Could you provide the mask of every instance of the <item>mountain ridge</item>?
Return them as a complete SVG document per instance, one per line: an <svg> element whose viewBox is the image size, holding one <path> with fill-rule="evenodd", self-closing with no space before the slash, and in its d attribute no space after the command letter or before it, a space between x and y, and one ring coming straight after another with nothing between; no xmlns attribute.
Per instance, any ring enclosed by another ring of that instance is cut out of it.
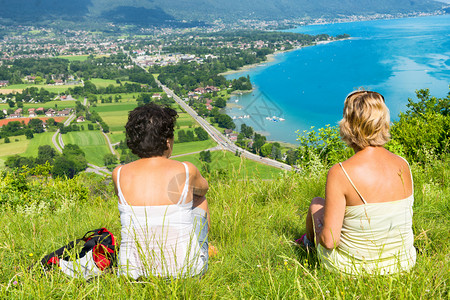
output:
<svg viewBox="0 0 450 300"><path fill-rule="evenodd" d="M216 20L221 20L225 22L233 22L240 19L251 19L267 21L274 20L312 18L331 18L354 15L392 14L422 12L430 13L442 9L445 4L441 2L429 0L362 0L358 1L348 0L318 0L313 2L306 0L230 0L226 2L215 0L192 0L188 2L184 0L79 0L75 1L63 0L17 0L13 2L9 0L0 0L0 18L17 23L33 23L38 24L56 19L77 22L84 22L93 20L121 24L133 24L143 26L164 26L172 24L198 22L212 23Z"/></svg>

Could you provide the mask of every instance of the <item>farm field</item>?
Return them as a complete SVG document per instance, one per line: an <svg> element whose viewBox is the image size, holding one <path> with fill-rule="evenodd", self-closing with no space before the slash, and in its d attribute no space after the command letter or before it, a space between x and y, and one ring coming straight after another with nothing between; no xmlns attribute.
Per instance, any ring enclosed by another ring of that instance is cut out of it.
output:
<svg viewBox="0 0 450 300"><path fill-rule="evenodd" d="M95 165L100 166L104 166L103 158L105 154L109 154L111 153L104 137L100 131L76 131L75 132L71 132L62 135L63 140L65 145L70 144L75 144L79 146L85 153L87 161Z"/></svg>
<svg viewBox="0 0 450 300"><path fill-rule="evenodd" d="M211 154L211 161L210 165L211 171L218 170L222 170L237 175L238 178L250 178L271 179L278 178L282 173L283 175L285 171L247 159L235 156L235 155L227 151L213 151ZM193 164L201 171L204 176L206 175L202 166L205 163L199 160L199 154L194 154L172 158L178 161L187 161Z"/></svg>
<svg viewBox="0 0 450 300"><path fill-rule="evenodd" d="M125 141L126 137L126 136L123 130L121 131L111 131L107 134L110 140L111 144L115 144L120 142L121 141Z"/></svg>
<svg viewBox="0 0 450 300"><path fill-rule="evenodd" d="M194 152L205 150L209 148L215 147L218 144L209 138L208 140L202 141L187 142L183 143L178 143L174 144L174 147L172 155L174 156L177 155Z"/></svg>
<svg viewBox="0 0 450 300"><path fill-rule="evenodd" d="M110 131L116 131L121 132L125 130L125 125L127 121L128 117L128 112L133 109L137 106L137 102L130 102L126 103L117 103L99 104L95 107L91 107L91 111L95 111L99 113L100 117L107 123L110 128Z"/></svg>
<svg viewBox="0 0 450 300"><path fill-rule="evenodd" d="M27 139L26 139L25 135L20 135L22 136L17 136L9 137L10 141L10 143L4 143L4 139L0 139L0 167L3 167L6 160L8 156L10 156L18 154L22 154L26 151L31 140Z"/></svg>
<svg viewBox="0 0 450 300"><path fill-rule="evenodd" d="M3 90L11 90L15 91L20 92L24 89L31 87L35 87L39 89L43 88L49 91L57 93L65 92L68 88L72 88L76 86L82 86L82 84L70 85L57 85L39 84L28 83L24 84L21 84L9 85L6 87L0 88L0 92Z"/></svg>
<svg viewBox="0 0 450 300"><path fill-rule="evenodd" d="M33 139L29 140L30 141L26 150L23 154L25 156L30 156L37 157L38 153L38 150L39 146L45 145L49 145L53 147L56 150L52 142L52 136L56 133L54 132L42 132L44 133L34 134L34 135Z"/></svg>
<svg viewBox="0 0 450 300"><path fill-rule="evenodd" d="M59 101L51 101L43 103L24 103L23 109L25 113L27 113L27 109L32 108L37 108L42 107L46 109L51 108L55 109L74 108L76 104L75 105L76 101L70 100L65 101L61 101L57 100ZM5 103L1 103L0 105L0 109L10 109L9 105ZM17 106L12 109L17 109Z"/></svg>
<svg viewBox="0 0 450 300"><path fill-rule="evenodd" d="M85 61L88 57L88 55L59 55L61 56L57 56L57 58L68 59L66 60L73 61Z"/></svg>

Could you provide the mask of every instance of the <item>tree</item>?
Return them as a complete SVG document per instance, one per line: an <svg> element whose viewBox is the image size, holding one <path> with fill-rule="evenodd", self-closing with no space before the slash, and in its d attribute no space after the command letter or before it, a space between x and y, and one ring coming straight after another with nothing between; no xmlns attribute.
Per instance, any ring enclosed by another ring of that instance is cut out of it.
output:
<svg viewBox="0 0 450 300"><path fill-rule="evenodd" d="M105 133L108 133L110 129L109 128L109 127L106 123L102 121L101 123L100 121L100 126L102 127L102 131Z"/></svg>
<svg viewBox="0 0 450 300"><path fill-rule="evenodd" d="M197 136L198 140L203 141L203 140L207 140L208 138L208 133L201 127L196 127L194 130L194 131Z"/></svg>
<svg viewBox="0 0 450 300"><path fill-rule="evenodd" d="M54 118L49 118L48 120L47 118L46 124L49 126L54 126L55 124L56 123Z"/></svg>
<svg viewBox="0 0 450 300"><path fill-rule="evenodd" d="M195 140L193 131L189 130L187 130L186 133L186 137L188 142L193 141Z"/></svg>
<svg viewBox="0 0 450 300"><path fill-rule="evenodd" d="M217 124L218 122L219 127L224 128L230 129L234 129L236 126L231 117L225 114L220 114L217 119Z"/></svg>
<svg viewBox="0 0 450 300"><path fill-rule="evenodd" d="M298 157L298 150L296 150L290 149L292 150L288 150L286 154L286 163L290 165L295 165L297 161Z"/></svg>
<svg viewBox="0 0 450 300"><path fill-rule="evenodd" d="M108 169L112 169L117 165L118 161L117 157L113 154L109 153L110 154L105 154L103 158L104 164Z"/></svg>
<svg viewBox="0 0 450 300"><path fill-rule="evenodd" d="M44 122L40 119L34 118L32 119L31 119L28 125L29 128L33 130L34 133L40 133L44 132L43 123Z"/></svg>
<svg viewBox="0 0 450 300"><path fill-rule="evenodd" d="M269 143L265 143L267 144L262 145L260 149L261 155L265 157L269 157L272 153L273 144Z"/></svg>
<svg viewBox="0 0 450 300"><path fill-rule="evenodd" d="M221 108L227 107L226 106L226 100L222 98L219 98L215 100L214 105L215 106Z"/></svg>
<svg viewBox="0 0 450 300"><path fill-rule="evenodd" d="M244 122L242 125L241 123L241 133L247 138L251 138L253 135L254 131L252 127L251 126L247 126Z"/></svg>
<svg viewBox="0 0 450 300"><path fill-rule="evenodd" d="M31 129L27 129L25 132L25 135L27 139L32 139L34 137L33 132Z"/></svg>
<svg viewBox="0 0 450 300"><path fill-rule="evenodd" d="M178 133L178 142L181 143L185 142L187 141L186 132L183 130L179 130Z"/></svg>
<svg viewBox="0 0 450 300"><path fill-rule="evenodd" d="M205 163L210 163L211 161L211 154L209 150L207 151L201 151L199 155L200 155L199 159L202 161L207 162Z"/></svg>
<svg viewBox="0 0 450 300"><path fill-rule="evenodd" d="M6 143L10 143L10 141L9 137L5 137L4 140L5 145Z"/></svg>
<svg viewBox="0 0 450 300"><path fill-rule="evenodd" d="M49 145L40 145L38 149L38 155L36 159L36 163L41 165L47 163L45 162L49 162L51 164L53 164L54 158L58 155L55 149L53 148Z"/></svg>
<svg viewBox="0 0 450 300"><path fill-rule="evenodd" d="M257 133L255 133L254 138L253 149L255 153L259 153L261 149L261 147L265 144L266 140L266 137Z"/></svg>

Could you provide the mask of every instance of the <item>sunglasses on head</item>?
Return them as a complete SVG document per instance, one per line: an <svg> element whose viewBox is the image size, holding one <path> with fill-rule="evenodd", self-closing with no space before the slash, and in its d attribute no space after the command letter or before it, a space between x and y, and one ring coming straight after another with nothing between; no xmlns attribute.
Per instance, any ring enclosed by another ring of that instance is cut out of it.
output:
<svg viewBox="0 0 450 300"><path fill-rule="evenodd" d="M371 94L380 96L382 99L384 103L385 101L384 96L378 93L378 92L363 90L356 90L358 91L353 91L349 94L347 95L346 100L350 98L352 96L362 94Z"/></svg>

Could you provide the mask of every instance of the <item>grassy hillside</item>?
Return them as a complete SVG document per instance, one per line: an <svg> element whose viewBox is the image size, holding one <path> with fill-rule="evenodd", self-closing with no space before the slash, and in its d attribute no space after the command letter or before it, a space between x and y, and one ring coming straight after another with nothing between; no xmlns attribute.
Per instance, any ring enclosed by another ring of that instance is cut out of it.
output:
<svg viewBox="0 0 450 300"><path fill-rule="evenodd" d="M250 299L254 298L275 299L283 298L292 299L448 299L450 271L450 238L449 234L450 220L450 155L445 157L433 159L422 165L412 164L415 186L415 198L413 224L417 254L417 263L410 273L387 276L347 276L330 273L319 266L314 253L308 254L293 244L293 240L305 232L304 221L310 199L315 196L324 196L325 172L319 172L302 175L292 173L280 176L273 180L248 179L236 170L230 177L219 177L209 178L210 190L207 195L211 213L210 242L218 248L218 254L210 259L208 271L203 279L193 278L168 281L163 279L150 278L134 281L108 274L87 282L66 277L58 270L43 274L38 267L27 269L30 265L57 248L93 229L105 226L120 240L120 223L117 203L110 180L84 174L72 180L63 180L38 177L27 179L25 186L15 184L18 178L10 174L0 176L0 222L5 225L0 232L0 298L13 298L58 299L62 298L171 299Z"/></svg>

